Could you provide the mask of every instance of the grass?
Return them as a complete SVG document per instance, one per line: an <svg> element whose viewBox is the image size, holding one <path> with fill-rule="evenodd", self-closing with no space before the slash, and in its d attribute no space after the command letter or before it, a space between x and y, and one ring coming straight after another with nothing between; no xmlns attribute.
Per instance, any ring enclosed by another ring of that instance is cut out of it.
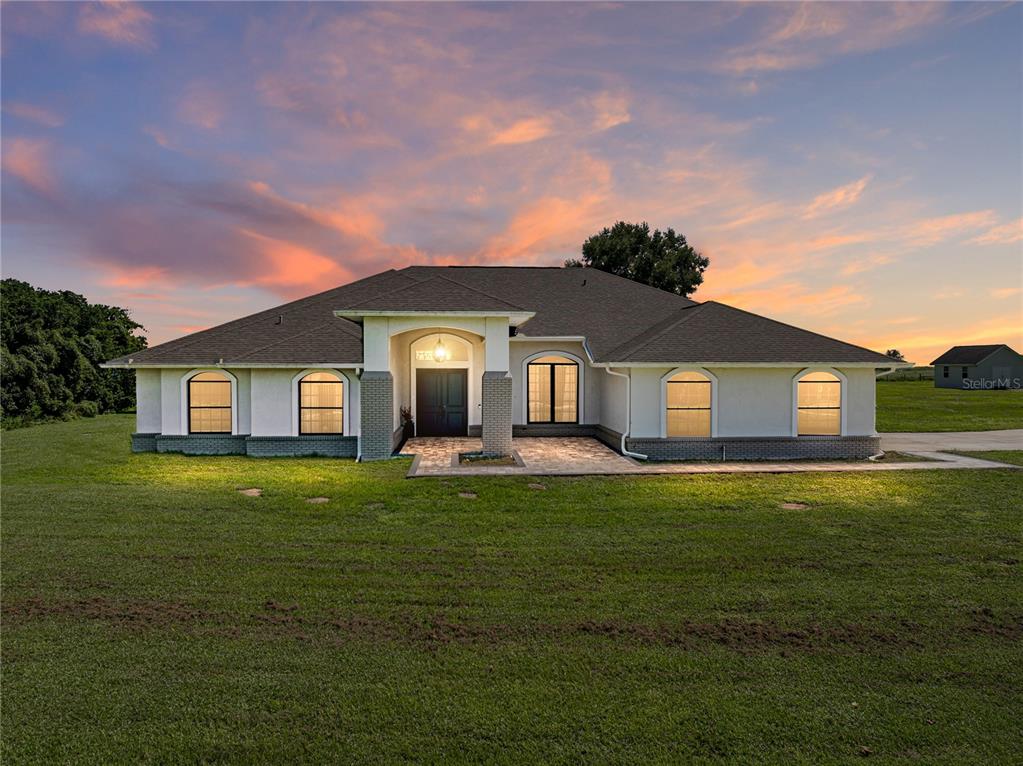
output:
<svg viewBox="0 0 1023 766"><path fill-rule="evenodd" d="M903 381L899 382L878 382L877 387L877 411L876 424L878 432L930 432L994 430L1023 428L1023 392L990 390L970 391L934 388L933 383L926 381Z"/></svg>
<svg viewBox="0 0 1023 766"><path fill-rule="evenodd" d="M5 433L3 453L3 656L2 757L4 763L247 762L836 763L875 757L936 763L1017 761L1023 703L1023 588L1019 499L1023 474L1007 470L740 476L552 478L518 477L404 480L408 460L363 465L327 459L189 458L128 453L129 417L105 417ZM238 494L244 486L264 489L262 498Z"/></svg>
<svg viewBox="0 0 1023 766"><path fill-rule="evenodd" d="M1023 466L1023 450L989 450L985 451L956 451L955 454L959 454L971 457L1015 465Z"/></svg>

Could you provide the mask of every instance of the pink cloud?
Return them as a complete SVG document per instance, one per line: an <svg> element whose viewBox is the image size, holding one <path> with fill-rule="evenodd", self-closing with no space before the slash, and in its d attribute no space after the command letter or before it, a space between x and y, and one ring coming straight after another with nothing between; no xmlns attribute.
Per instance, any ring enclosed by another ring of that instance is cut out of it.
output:
<svg viewBox="0 0 1023 766"><path fill-rule="evenodd" d="M181 120L191 125L208 130L214 130L219 128L225 117L225 105L223 99L217 91L207 83L197 82L189 85L178 104L177 114Z"/></svg>
<svg viewBox="0 0 1023 766"><path fill-rule="evenodd" d="M143 49L153 48L155 44L152 27L154 22L153 16L139 3L120 0L104 0L100 2L89 2L82 5L78 19L78 31L84 34L99 36L116 44Z"/></svg>
<svg viewBox="0 0 1023 766"><path fill-rule="evenodd" d="M846 208L854 204L859 200L872 176L866 175L857 180L818 195L807 207L803 215L804 218L812 218Z"/></svg>
<svg viewBox="0 0 1023 766"><path fill-rule="evenodd" d="M17 178L34 191L48 197L55 196L57 186L56 179L50 164L53 151L51 144L43 139L17 138L9 138L3 141L2 167L4 171Z"/></svg>
<svg viewBox="0 0 1023 766"><path fill-rule="evenodd" d="M3 111L20 118L34 122L43 126L53 128L61 126L64 122L64 117L50 109L36 105L22 102L8 102L3 105Z"/></svg>
<svg viewBox="0 0 1023 766"><path fill-rule="evenodd" d="M549 136L552 131L551 119L547 118L526 118L515 122L506 128L497 131L490 140L490 144L495 146L526 143L538 140Z"/></svg>
<svg viewBox="0 0 1023 766"><path fill-rule="evenodd" d="M1023 216L1017 220L995 226L982 234L970 240L970 244L988 245L997 244L1011 244L1023 240Z"/></svg>

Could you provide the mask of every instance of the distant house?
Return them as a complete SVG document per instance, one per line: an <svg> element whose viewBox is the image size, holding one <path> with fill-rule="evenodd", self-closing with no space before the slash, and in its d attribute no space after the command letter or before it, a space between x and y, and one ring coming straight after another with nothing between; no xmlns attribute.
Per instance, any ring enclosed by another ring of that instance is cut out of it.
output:
<svg viewBox="0 0 1023 766"><path fill-rule="evenodd" d="M965 389L1020 388L1023 381L1023 356L1005 344L954 346L932 362L934 369L935 387Z"/></svg>

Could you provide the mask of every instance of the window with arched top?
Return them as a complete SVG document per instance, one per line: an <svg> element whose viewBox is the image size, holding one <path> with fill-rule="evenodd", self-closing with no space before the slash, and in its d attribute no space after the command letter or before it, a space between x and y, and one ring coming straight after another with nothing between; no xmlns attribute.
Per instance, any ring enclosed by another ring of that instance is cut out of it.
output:
<svg viewBox="0 0 1023 766"><path fill-rule="evenodd" d="M557 355L545 355L529 361L527 368L527 384L528 396L527 421L531 424L558 423L578 423L578 387L579 373L578 364L575 360Z"/></svg>
<svg viewBox="0 0 1023 766"><path fill-rule="evenodd" d="M217 433L230 434L232 430L232 387L230 378L220 372L201 372L188 379L188 419L189 433Z"/></svg>
<svg viewBox="0 0 1023 766"><path fill-rule="evenodd" d="M339 376L328 372L313 372L301 378L298 384L299 435L324 434L343 434L343 381Z"/></svg>
<svg viewBox="0 0 1023 766"><path fill-rule="evenodd" d="M712 381L707 376L695 371L687 371L675 374L666 381L666 415L665 420L667 437L711 437Z"/></svg>
<svg viewBox="0 0 1023 766"><path fill-rule="evenodd" d="M842 384L839 377L829 372L819 371L805 374L797 380L797 435L841 435Z"/></svg>

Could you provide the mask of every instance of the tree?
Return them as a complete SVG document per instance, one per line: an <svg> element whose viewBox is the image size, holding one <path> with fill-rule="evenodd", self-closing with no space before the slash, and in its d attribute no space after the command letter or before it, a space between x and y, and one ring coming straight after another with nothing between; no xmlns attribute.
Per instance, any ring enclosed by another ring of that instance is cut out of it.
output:
<svg viewBox="0 0 1023 766"><path fill-rule="evenodd" d="M135 404L134 371L100 369L99 364L109 359L146 348L146 340L135 333L143 327L133 320L125 309L90 303L82 296L69 291L45 291L13 278L0 282L2 318L0 325L0 372L3 382L0 392L0 414L4 427L23 425L31 422L130 409Z"/></svg>
<svg viewBox="0 0 1023 766"><path fill-rule="evenodd" d="M899 350L895 349L890 349L885 352L885 355L897 361L902 362L906 361L903 355Z"/></svg>
<svg viewBox="0 0 1023 766"><path fill-rule="evenodd" d="M665 232L655 229L652 233L647 222L636 224L620 221L585 240L582 249L582 260L571 259L565 262L565 266L588 266L684 296L690 296L703 281L703 273L710 261L689 245L684 236L669 228Z"/></svg>

